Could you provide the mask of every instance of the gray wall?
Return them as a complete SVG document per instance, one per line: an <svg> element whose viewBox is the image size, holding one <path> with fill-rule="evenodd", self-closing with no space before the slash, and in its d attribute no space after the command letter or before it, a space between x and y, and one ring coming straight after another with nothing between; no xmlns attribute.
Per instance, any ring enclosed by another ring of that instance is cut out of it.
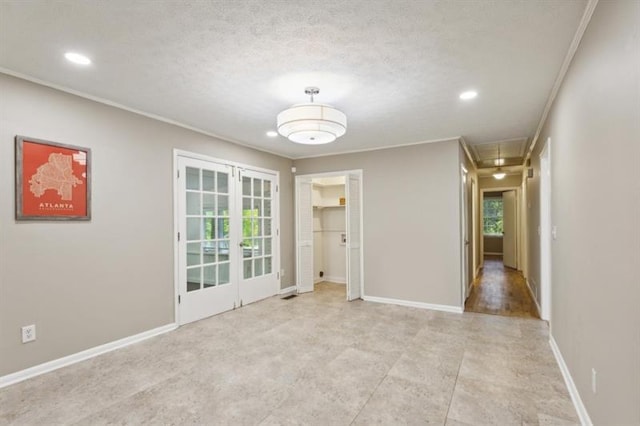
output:
<svg viewBox="0 0 640 426"><path fill-rule="evenodd" d="M358 169L363 169L364 235L364 274L366 295L438 304L461 306L460 251L460 189L459 146L457 141L450 141L369 152L298 160L293 161L299 175L322 172Z"/></svg>
<svg viewBox="0 0 640 426"><path fill-rule="evenodd" d="M174 322L172 167L172 148L178 148L280 171L282 267L287 271L281 286L292 286L294 277L292 180L289 160L225 142L171 125L8 76L0 74L0 189L0 318L0 376L169 323ZM14 219L14 138L18 134L92 148L93 160L92 220L87 223L17 223ZM19 327L33 323L37 325L37 341L22 345Z"/></svg>
<svg viewBox="0 0 640 426"><path fill-rule="evenodd" d="M640 288L637 268L640 263L640 91L640 1L599 1L557 97L532 157L537 177L528 181L531 203L529 232L532 243L530 251L530 274L539 282L539 250L537 232L539 221L539 156L544 141L551 136L552 223L557 226L557 239L552 242L552 297L551 330L594 424L640 425ZM591 368L596 368L598 380L597 393L591 391Z"/></svg>

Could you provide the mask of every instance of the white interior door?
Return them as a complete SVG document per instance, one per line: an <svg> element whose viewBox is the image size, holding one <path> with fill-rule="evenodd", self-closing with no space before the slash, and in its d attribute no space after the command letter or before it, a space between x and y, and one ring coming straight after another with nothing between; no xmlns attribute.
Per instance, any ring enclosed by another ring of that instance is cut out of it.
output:
<svg viewBox="0 0 640 426"><path fill-rule="evenodd" d="M297 290L299 293L310 292L314 290L314 276L313 239L313 217L312 194L312 182L311 178L301 177L296 177L296 219L297 251Z"/></svg>
<svg viewBox="0 0 640 426"><path fill-rule="evenodd" d="M516 252L517 248L517 220L516 191L507 191L502 193L503 197L503 262L505 266L516 269L517 267L517 256Z"/></svg>
<svg viewBox="0 0 640 426"><path fill-rule="evenodd" d="M347 231L347 300L354 300L362 297L361 291L362 285L362 257L361 242L362 234L361 211L362 207L361 202L361 179L360 175L350 173L347 177L346 187Z"/></svg>
<svg viewBox="0 0 640 426"><path fill-rule="evenodd" d="M279 276L274 254L278 252L277 247L277 188L275 175L251 170L241 170L239 172L239 181L241 185L241 191L237 191L237 201L241 208L242 225L238 237L240 241L237 247L238 257L242 259L242 272L240 276L240 305L249 303L269 297L277 293L279 288Z"/></svg>
<svg viewBox="0 0 640 426"><path fill-rule="evenodd" d="M232 166L183 157L178 157L178 253L179 321L183 324L201 319L234 308L237 300L238 292L238 282L234 277L234 272L237 268L237 251L231 249L238 246L235 230L238 222L232 213L235 208L232 193Z"/></svg>

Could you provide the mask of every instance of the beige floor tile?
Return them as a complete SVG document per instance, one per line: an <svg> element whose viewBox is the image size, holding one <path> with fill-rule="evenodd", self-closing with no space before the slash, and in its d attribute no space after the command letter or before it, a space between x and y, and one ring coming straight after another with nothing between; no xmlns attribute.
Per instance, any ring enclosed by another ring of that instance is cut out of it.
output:
<svg viewBox="0 0 640 426"><path fill-rule="evenodd" d="M362 409L354 421L354 425L406 425L443 424L445 419L450 399L450 390L444 390L429 384L418 383L391 376L387 376L377 388L367 403Z"/></svg>
<svg viewBox="0 0 640 426"><path fill-rule="evenodd" d="M577 424L578 419L549 346L547 326L543 321L478 314L456 314L359 301L346 302L344 285L318 284L316 292L285 300L275 297L181 327L175 331L0 390L0 424L26 425L61 424L97 425L102 424L254 424L277 425L422 424L435 423L455 426L491 424Z"/></svg>

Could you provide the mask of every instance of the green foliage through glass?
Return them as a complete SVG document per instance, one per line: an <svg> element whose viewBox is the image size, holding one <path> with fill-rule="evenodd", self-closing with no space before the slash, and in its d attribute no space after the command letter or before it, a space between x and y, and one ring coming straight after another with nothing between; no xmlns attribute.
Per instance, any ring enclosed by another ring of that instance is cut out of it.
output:
<svg viewBox="0 0 640 426"><path fill-rule="evenodd" d="M503 235L503 202L502 198L485 198L483 205L483 233L491 235Z"/></svg>

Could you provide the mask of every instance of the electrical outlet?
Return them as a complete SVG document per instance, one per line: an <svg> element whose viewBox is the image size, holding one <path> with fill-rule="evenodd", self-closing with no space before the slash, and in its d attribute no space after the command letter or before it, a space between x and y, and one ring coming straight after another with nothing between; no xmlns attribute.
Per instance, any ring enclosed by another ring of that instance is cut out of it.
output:
<svg viewBox="0 0 640 426"><path fill-rule="evenodd" d="M28 342L35 341L36 339L36 327L33 323L32 325L25 326L21 328L22 332L22 343L26 343Z"/></svg>
<svg viewBox="0 0 640 426"><path fill-rule="evenodd" d="M593 367L592 370L592 384L591 382L592 387L592 391L595 395L597 391L597 373L595 369Z"/></svg>

